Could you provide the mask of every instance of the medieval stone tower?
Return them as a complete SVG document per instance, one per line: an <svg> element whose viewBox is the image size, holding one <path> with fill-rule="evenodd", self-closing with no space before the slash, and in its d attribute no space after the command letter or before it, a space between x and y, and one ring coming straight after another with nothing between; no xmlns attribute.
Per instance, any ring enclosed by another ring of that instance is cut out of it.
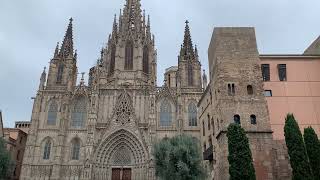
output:
<svg viewBox="0 0 320 180"><path fill-rule="evenodd" d="M201 76L201 67L196 47L193 47L188 22L186 23L184 39L178 61L178 66L169 68L165 75L166 81L162 87L157 87L157 54L155 47L154 37L151 33L150 19L141 10L140 0L126 0L125 6L118 19L114 18L113 28L106 47L102 49L100 61L89 70L89 79L87 85L82 75L81 81L77 85L77 55L73 43L73 19L70 20L62 45L58 44L51 60L48 75L43 71L40 80L40 85L34 103L32 114L32 123L28 137L21 176L22 180L53 179L59 180L63 179L100 180L110 179L137 180L155 179L152 151L152 144L163 137L170 137L182 133L187 133L199 139L199 130L197 116L197 104L203 92Z"/></svg>
<svg viewBox="0 0 320 180"><path fill-rule="evenodd" d="M228 167L228 140L226 134L229 123L239 123L245 130L249 139L254 162L255 170L261 175L258 179L273 179L272 158L272 146L273 140L266 101L263 94L263 85L259 63L259 56L257 48L254 29L252 28L215 28L209 49L209 65L212 79L210 83L213 95L212 100L213 117L212 122L216 131L214 142L214 155L216 161L214 167L214 179L221 180L228 179L229 174Z"/></svg>

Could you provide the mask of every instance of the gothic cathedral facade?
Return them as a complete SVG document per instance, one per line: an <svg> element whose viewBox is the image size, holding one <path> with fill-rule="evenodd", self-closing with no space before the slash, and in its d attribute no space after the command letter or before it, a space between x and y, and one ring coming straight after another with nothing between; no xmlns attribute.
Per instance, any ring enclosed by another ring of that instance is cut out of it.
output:
<svg viewBox="0 0 320 180"><path fill-rule="evenodd" d="M197 106L207 82L205 74L201 78L201 66L198 55L197 48L193 46L188 23L186 22L184 39L178 59L178 65L166 69L164 85L157 88L157 52L155 48L155 39L150 30L150 20L141 9L140 0L126 0L126 4L118 19L115 16L112 32L108 39L107 46L101 50L101 56L96 65L89 70L89 78L87 84L82 76L81 81L77 85L77 53L74 49L72 20L71 18L62 44L57 45L47 73L44 69L40 79L40 84L34 102L32 113L32 124L29 132L20 179L25 180L52 179L59 180L69 179L90 180L118 179L135 180L150 180L155 179L155 172L152 154L152 144L165 137L170 137L183 133L191 135L196 138L200 138L200 130L197 115Z"/></svg>

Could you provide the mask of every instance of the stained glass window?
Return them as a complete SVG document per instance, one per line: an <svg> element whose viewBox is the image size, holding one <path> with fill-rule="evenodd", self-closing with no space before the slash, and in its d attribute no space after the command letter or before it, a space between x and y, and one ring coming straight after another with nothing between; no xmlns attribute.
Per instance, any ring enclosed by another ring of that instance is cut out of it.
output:
<svg viewBox="0 0 320 180"><path fill-rule="evenodd" d="M72 110L71 119L71 126L74 128L82 128L85 124L85 122L87 115L86 101L84 97L81 97L75 100L74 106Z"/></svg>
<svg viewBox="0 0 320 180"><path fill-rule="evenodd" d="M169 100L165 100L161 103L160 110L160 126L166 127L167 126L171 126L172 122L172 113L171 104L167 101Z"/></svg>
<svg viewBox="0 0 320 180"><path fill-rule="evenodd" d="M189 126L197 126L197 108L195 104L194 103L190 103L188 107L188 114Z"/></svg>

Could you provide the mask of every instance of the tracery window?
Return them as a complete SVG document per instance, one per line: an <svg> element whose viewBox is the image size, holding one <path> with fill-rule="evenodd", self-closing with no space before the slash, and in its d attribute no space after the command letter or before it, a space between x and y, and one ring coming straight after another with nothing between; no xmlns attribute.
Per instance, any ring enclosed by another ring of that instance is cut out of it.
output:
<svg viewBox="0 0 320 180"><path fill-rule="evenodd" d="M188 66L188 76L187 74L188 80L188 84L189 86L193 86L193 70L191 62Z"/></svg>
<svg viewBox="0 0 320 180"><path fill-rule="evenodd" d="M197 126L197 108L195 104L194 103L190 103L188 107L188 114L189 126Z"/></svg>
<svg viewBox="0 0 320 180"><path fill-rule="evenodd" d="M148 46L144 46L143 53L143 72L147 74L149 73L149 50Z"/></svg>
<svg viewBox="0 0 320 180"><path fill-rule="evenodd" d="M72 151L71 151L72 153L71 156L72 154L71 159L74 160L79 160L80 154L80 143L79 139L74 139L72 142Z"/></svg>
<svg viewBox="0 0 320 180"><path fill-rule="evenodd" d="M113 165L122 166L127 166L132 164L131 156L131 152L125 147L123 146L121 147L117 150L113 156Z"/></svg>
<svg viewBox="0 0 320 180"><path fill-rule="evenodd" d="M51 142L49 139L45 142L44 149L43 158L44 160L48 160L50 158L51 146Z"/></svg>
<svg viewBox="0 0 320 180"><path fill-rule="evenodd" d="M64 66L63 64L60 64L58 67L57 79L57 83L61 83L62 82L62 78L63 74Z"/></svg>
<svg viewBox="0 0 320 180"><path fill-rule="evenodd" d="M113 44L111 48L111 52L110 67L110 74L113 74L114 72L115 66L115 62L116 50L116 46L114 45Z"/></svg>
<svg viewBox="0 0 320 180"><path fill-rule="evenodd" d="M56 125L57 114L58 110L58 106L56 102L54 101L53 100L50 104L50 105L48 109L47 125Z"/></svg>
<svg viewBox="0 0 320 180"><path fill-rule="evenodd" d="M168 100L164 100L161 104L160 109L160 126L167 127L167 126L171 126L172 122L172 112L171 105Z"/></svg>
<svg viewBox="0 0 320 180"><path fill-rule="evenodd" d="M86 101L84 97L79 97L79 98L75 100L74 106L72 110L71 119L71 126L74 128L82 128L84 125L86 118L87 114Z"/></svg>
<svg viewBox="0 0 320 180"><path fill-rule="evenodd" d="M128 41L125 48L125 65L124 69L127 70L132 70L133 68L133 45L132 41Z"/></svg>

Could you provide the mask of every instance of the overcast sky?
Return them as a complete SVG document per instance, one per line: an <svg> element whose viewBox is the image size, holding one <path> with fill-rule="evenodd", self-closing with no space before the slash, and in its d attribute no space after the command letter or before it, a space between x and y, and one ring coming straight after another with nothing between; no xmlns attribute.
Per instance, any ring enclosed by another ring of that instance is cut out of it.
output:
<svg viewBox="0 0 320 180"><path fill-rule="evenodd" d="M70 16L74 18L74 33L75 47L78 51L78 64L79 72L87 72L99 56L100 48L105 45L108 35L111 31L114 13L119 14L119 10L123 7L125 0L0 0L0 108L3 113L4 127L13 127L15 121L23 121L30 120L32 107L31 97L35 96L38 87L40 75L44 66L48 66L48 62L52 58L56 42L62 41ZM156 38L156 47L158 51L158 85L162 84L164 69L177 63L177 57L180 46L183 40L184 24L185 20L189 19L193 43L198 45L199 54L203 68L207 69L207 50L211 35L214 27L223 26L255 26L259 50L262 54L301 54L312 41L320 34L319 12L320 0L142 0L142 7L151 18L151 29Z"/></svg>

